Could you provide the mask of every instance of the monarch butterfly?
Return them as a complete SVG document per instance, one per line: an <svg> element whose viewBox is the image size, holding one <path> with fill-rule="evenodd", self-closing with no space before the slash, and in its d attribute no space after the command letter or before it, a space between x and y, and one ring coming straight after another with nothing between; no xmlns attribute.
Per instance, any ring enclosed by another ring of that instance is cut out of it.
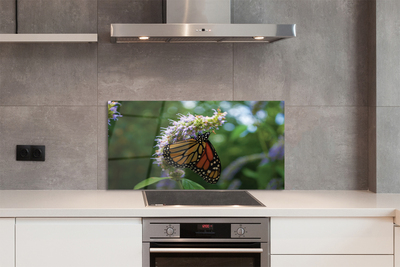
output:
<svg viewBox="0 0 400 267"><path fill-rule="evenodd" d="M167 163L172 166L178 168L189 168L199 175L208 183L215 184L219 179L221 172L221 162L213 146L209 140L210 133L206 132L205 134L200 134L196 137L166 145L163 150L163 156Z"/></svg>

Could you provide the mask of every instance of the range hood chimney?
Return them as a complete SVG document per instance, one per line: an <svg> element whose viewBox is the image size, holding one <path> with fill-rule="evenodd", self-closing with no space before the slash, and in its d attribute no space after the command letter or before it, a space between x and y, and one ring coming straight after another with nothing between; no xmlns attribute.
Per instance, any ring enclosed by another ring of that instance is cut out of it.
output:
<svg viewBox="0 0 400 267"><path fill-rule="evenodd" d="M296 24L231 24L231 0L163 0L163 18L164 23L150 24L111 24L111 42L116 43L187 43L210 42L224 43L231 42L250 42L254 43L267 42L274 42L283 39L296 37Z"/></svg>

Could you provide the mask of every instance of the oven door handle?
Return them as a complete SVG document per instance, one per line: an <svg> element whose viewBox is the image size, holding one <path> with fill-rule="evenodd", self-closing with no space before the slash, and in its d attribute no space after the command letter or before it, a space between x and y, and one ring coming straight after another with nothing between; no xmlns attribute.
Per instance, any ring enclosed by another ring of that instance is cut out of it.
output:
<svg viewBox="0 0 400 267"><path fill-rule="evenodd" d="M150 248L150 253L262 253L264 249L260 248Z"/></svg>

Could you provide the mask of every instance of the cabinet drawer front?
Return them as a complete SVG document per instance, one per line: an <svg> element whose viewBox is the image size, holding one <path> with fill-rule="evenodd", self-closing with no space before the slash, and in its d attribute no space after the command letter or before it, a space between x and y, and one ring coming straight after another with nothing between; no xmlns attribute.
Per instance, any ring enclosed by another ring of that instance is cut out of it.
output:
<svg viewBox="0 0 400 267"><path fill-rule="evenodd" d="M15 229L15 218L0 218L0 266L3 267L13 267L15 266L14 261L14 249L15 245L14 241Z"/></svg>
<svg viewBox="0 0 400 267"><path fill-rule="evenodd" d="M393 267L393 255L271 255L271 267L308 267L312 266L319 267L317 266L330 267L378 267Z"/></svg>
<svg viewBox="0 0 400 267"><path fill-rule="evenodd" d="M271 218L271 254L393 254L393 217L380 217L378 218Z"/></svg>
<svg viewBox="0 0 400 267"><path fill-rule="evenodd" d="M91 218L84 219L78 218L64 218L22 219L17 218L16 223L16 267L45 267L49 266L66 267L104 267L115 266L122 267L141 266L142 248L142 232L141 219L131 218L133 219Z"/></svg>

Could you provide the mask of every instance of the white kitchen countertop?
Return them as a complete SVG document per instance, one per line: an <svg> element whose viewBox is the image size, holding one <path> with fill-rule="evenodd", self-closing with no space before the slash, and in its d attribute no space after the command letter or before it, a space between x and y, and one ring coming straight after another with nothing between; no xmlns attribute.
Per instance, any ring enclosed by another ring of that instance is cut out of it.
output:
<svg viewBox="0 0 400 267"><path fill-rule="evenodd" d="M292 191L288 190L278 191L261 191L250 190L249 192L267 207L219 206L179 206L145 207L141 191L97 190L70 190L66 191L54 190L47 191L35 190L0 190L0 217L176 217L180 216L187 217L199 216L222 217L249 217L253 216L278 217L375 217L387 216L395 217L396 223L400 225L400 194L377 194L367 191L333 191L327 190L319 191Z"/></svg>

